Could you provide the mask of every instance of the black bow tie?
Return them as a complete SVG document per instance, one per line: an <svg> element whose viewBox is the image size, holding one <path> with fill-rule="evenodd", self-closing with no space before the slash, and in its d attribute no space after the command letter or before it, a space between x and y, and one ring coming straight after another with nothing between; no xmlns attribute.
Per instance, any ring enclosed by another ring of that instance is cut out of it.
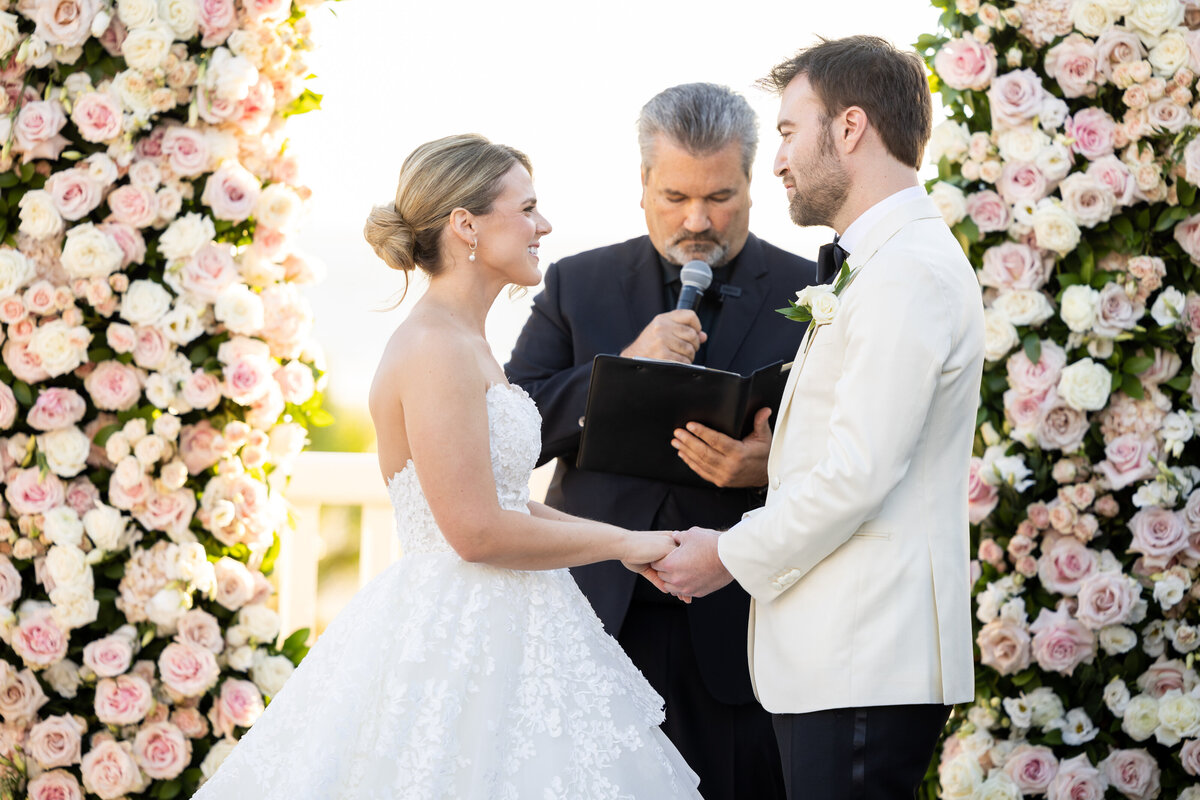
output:
<svg viewBox="0 0 1200 800"><path fill-rule="evenodd" d="M838 243L836 236L833 242L823 245L819 249L817 265L816 283L821 284L832 283L838 274L848 254Z"/></svg>

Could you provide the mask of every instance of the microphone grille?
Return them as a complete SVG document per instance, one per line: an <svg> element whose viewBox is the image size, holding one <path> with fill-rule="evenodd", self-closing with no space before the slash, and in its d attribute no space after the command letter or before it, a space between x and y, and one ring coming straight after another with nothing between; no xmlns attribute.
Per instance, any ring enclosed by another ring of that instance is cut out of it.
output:
<svg viewBox="0 0 1200 800"><path fill-rule="evenodd" d="M680 274L681 284L697 286L701 290L707 289L713 278L711 267L705 262L701 260L693 260L686 263L682 268Z"/></svg>

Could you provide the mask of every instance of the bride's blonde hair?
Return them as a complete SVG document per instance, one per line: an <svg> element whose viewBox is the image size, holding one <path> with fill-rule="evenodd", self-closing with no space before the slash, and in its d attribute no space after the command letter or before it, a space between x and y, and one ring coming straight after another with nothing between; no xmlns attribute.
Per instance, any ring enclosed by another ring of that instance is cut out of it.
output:
<svg viewBox="0 0 1200 800"><path fill-rule="evenodd" d="M405 160L401 168L395 199L391 205L377 206L369 214L364 227L364 236L382 260L391 268L405 272L406 280L409 272L418 266L432 277L442 269L441 234L455 209L462 208L476 215L487 214L500 192L502 178L517 162L533 173L529 159L517 149L491 142L479 134L462 134L442 138L420 145Z"/></svg>

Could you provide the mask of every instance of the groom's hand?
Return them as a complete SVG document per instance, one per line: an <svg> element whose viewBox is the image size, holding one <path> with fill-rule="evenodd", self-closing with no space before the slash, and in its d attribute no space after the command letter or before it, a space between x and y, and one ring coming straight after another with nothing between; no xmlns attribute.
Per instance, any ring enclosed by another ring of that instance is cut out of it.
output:
<svg viewBox="0 0 1200 800"><path fill-rule="evenodd" d="M663 589L676 596L701 597L723 588L734 580L720 560L717 549L718 531L694 527L684 532L675 534L679 547L651 566L663 584Z"/></svg>
<svg viewBox="0 0 1200 800"><path fill-rule="evenodd" d="M768 423L772 409L763 408L756 412L753 431L742 440L732 438L696 422L687 423L686 429L675 429L672 443L687 466L703 478L722 488L759 487L768 484L767 462L773 435Z"/></svg>

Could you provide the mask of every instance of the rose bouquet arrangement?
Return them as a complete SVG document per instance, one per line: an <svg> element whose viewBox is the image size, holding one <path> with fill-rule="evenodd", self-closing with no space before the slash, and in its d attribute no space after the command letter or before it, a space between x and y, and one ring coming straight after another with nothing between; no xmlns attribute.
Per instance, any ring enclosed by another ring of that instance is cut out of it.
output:
<svg viewBox="0 0 1200 800"><path fill-rule="evenodd" d="M320 98L304 87L311 12L320 0L0 0L0 537L0 797L56 799L189 796L261 712L304 654L305 630L280 643L280 618L268 605L279 530L290 522L279 490L312 425L328 424L318 389L323 375L321 354L310 338L311 315L300 288L317 274L291 242L308 197L284 137L285 118L318 107Z"/></svg>

